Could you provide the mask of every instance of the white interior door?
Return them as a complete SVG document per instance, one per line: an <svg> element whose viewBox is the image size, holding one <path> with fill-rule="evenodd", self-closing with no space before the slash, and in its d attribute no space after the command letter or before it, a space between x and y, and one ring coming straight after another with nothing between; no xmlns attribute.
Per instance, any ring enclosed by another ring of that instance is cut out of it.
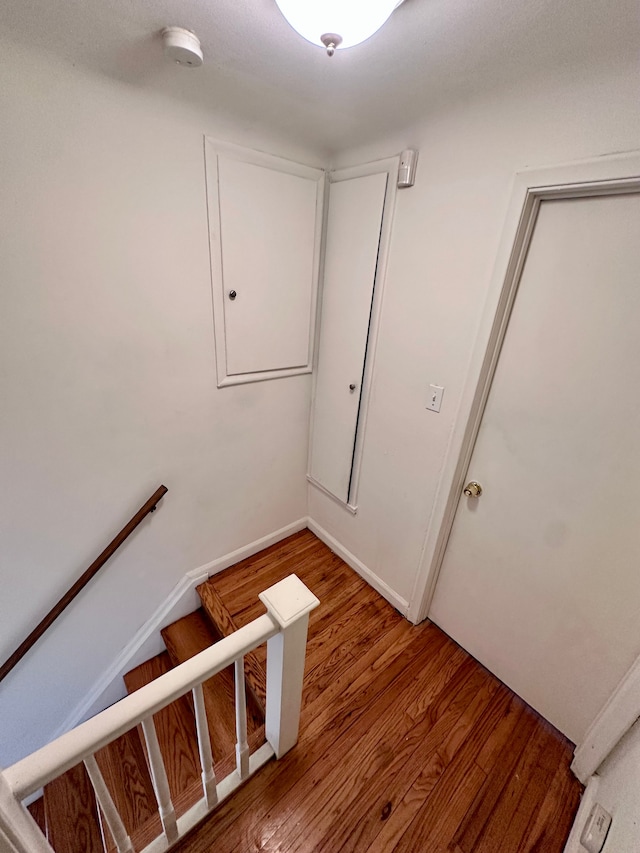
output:
<svg viewBox="0 0 640 853"><path fill-rule="evenodd" d="M381 172L330 183L324 265L319 351L313 413L310 477L343 502L348 501L362 381L388 174Z"/></svg>
<svg viewBox="0 0 640 853"><path fill-rule="evenodd" d="M480 499L461 497L430 613L431 618L576 743L580 739L640 651L640 249L640 195L628 194L542 202L468 474L484 488Z"/></svg>

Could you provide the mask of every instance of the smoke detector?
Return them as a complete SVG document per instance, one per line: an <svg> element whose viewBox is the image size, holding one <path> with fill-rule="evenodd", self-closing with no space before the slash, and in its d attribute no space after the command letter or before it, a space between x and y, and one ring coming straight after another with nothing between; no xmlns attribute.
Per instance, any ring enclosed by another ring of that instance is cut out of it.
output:
<svg viewBox="0 0 640 853"><path fill-rule="evenodd" d="M202 65L203 61L203 54L199 39L192 31L176 26L170 26L163 29L162 34L165 55L173 61L183 66L190 67L198 67Z"/></svg>

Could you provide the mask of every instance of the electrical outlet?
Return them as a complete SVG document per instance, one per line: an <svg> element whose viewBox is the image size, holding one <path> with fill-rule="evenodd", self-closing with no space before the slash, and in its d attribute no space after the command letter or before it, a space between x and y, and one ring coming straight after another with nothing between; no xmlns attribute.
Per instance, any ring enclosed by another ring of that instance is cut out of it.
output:
<svg viewBox="0 0 640 853"><path fill-rule="evenodd" d="M580 839L582 846L590 853L601 853L612 821L612 816L597 802L591 810Z"/></svg>

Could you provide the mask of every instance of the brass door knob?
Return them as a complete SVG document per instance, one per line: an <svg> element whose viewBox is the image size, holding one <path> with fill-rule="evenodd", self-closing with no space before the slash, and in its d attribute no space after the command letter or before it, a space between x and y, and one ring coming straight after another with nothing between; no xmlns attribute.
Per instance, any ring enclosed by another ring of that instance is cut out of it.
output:
<svg viewBox="0 0 640 853"><path fill-rule="evenodd" d="M478 482L474 481L470 481L465 487L463 493L467 497L479 498L482 494L482 487Z"/></svg>

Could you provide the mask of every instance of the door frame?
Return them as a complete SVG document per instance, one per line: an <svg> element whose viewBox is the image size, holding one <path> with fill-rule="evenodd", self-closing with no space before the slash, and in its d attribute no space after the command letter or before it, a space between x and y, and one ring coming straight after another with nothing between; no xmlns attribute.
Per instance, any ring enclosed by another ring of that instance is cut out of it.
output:
<svg viewBox="0 0 640 853"><path fill-rule="evenodd" d="M541 169L523 171L515 175L504 226L485 306L483 310L457 417L439 483L408 613L411 621L420 622L428 615L489 394L541 204L545 200L580 198L640 192L640 151ZM636 696L640 695L640 658L634 665L576 750L576 775L587 780L609 751L640 714L640 702L629 701L629 684L623 685L632 672L636 689ZM628 696L624 710L616 700L618 694Z"/></svg>

